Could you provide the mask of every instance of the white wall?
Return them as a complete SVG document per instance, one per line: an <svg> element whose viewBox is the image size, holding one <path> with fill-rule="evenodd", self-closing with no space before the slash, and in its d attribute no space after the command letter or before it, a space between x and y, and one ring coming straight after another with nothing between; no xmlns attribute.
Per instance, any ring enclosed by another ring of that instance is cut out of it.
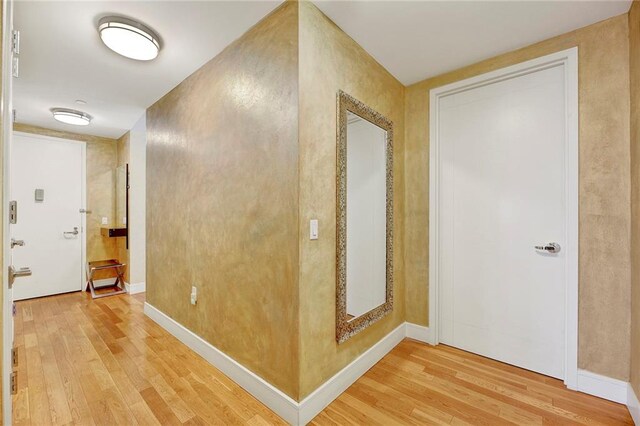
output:
<svg viewBox="0 0 640 426"><path fill-rule="evenodd" d="M347 313L356 317L384 303L386 298L386 131L365 120L348 123L347 136Z"/></svg>
<svg viewBox="0 0 640 426"><path fill-rule="evenodd" d="M146 274L146 158L146 112L136 123L130 132L130 159L129 163L130 173L129 222L129 280L131 286L138 286L138 291L143 290Z"/></svg>

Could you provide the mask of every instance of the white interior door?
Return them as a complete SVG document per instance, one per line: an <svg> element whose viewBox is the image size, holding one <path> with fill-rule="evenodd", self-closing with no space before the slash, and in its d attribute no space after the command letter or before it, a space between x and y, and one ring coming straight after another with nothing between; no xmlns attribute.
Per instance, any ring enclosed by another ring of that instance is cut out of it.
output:
<svg viewBox="0 0 640 426"><path fill-rule="evenodd" d="M10 182L12 199L18 201L18 219L16 224L11 226L11 237L25 242L24 246L16 246L12 251L15 268L31 267L32 276L16 278L13 288L14 300L25 299L81 290L83 281L82 258L84 236L80 210L83 206L84 176L84 143L24 134L14 134L11 156L11 175ZM43 190L42 201L36 199L36 190Z"/></svg>
<svg viewBox="0 0 640 426"><path fill-rule="evenodd" d="M566 251L567 237L566 157L567 121L564 64L555 66L441 97L438 105L439 171L438 180L439 336L440 342L554 377L564 378L565 368ZM552 242L562 246L558 254L533 248Z"/></svg>

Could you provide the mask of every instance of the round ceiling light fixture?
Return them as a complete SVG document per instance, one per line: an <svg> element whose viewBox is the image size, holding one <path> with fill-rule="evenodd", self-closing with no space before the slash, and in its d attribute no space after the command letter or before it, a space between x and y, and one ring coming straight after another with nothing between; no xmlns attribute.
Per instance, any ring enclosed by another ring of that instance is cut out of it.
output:
<svg viewBox="0 0 640 426"><path fill-rule="evenodd" d="M65 108L53 108L49 111L51 111L55 120L67 124L80 126L84 126L89 125L93 117L90 115L81 111Z"/></svg>
<svg viewBox="0 0 640 426"><path fill-rule="evenodd" d="M143 24L131 19L117 16L107 16L100 19L98 25L98 31L102 40L105 45L115 52L128 58L144 61L155 59L158 55L161 45L159 36L150 28Z"/></svg>

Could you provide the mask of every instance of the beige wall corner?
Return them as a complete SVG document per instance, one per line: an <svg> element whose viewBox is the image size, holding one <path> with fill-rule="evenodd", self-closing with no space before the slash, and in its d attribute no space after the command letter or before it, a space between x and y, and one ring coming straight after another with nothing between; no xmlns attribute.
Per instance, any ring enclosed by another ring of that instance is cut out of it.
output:
<svg viewBox="0 0 640 426"><path fill-rule="evenodd" d="M631 343L630 347L631 353L630 376L631 385L636 395L640 396L640 78L640 2L634 1L629 13L629 57L631 105L631 131L630 135L631 169L631 297Z"/></svg>
<svg viewBox="0 0 640 426"><path fill-rule="evenodd" d="M406 89L406 172L407 210L406 227L409 238L406 249L406 269L407 283L428 283L428 242L429 128L429 89L450 83L575 46L579 48L580 169L579 182L580 207L579 344L579 368L626 381L629 375L630 281L630 229L629 100L629 85L628 20L626 14L415 84ZM425 325L428 320L428 293L425 287L417 289L407 284L407 320Z"/></svg>
<svg viewBox="0 0 640 426"><path fill-rule="evenodd" d="M147 302L166 314L294 399L298 397L298 102L298 8L296 2L287 1L147 110ZM198 288L197 306L190 304L191 285Z"/></svg>
<svg viewBox="0 0 640 426"><path fill-rule="evenodd" d="M299 49L300 98L299 103L300 188L299 205L300 227L299 234L300 268L300 400L373 345L404 321L404 176L404 87L353 40L309 2L300 2ZM393 121L394 130L394 305L392 313L340 345L336 341L336 137L336 98L338 90L343 90ZM314 241L308 240L309 219L319 219L321 237Z"/></svg>

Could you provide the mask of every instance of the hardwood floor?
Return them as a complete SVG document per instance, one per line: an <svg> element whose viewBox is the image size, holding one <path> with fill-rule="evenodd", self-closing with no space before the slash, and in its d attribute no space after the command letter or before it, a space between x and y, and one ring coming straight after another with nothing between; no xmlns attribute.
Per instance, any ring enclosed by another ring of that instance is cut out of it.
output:
<svg viewBox="0 0 640 426"><path fill-rule="evenodd" d="M14 424L50 425L79 424L128 425L219 424L285 424L282 420L241 388L145 316L143 312L144 294L132 296L124 295L93 300L85 293L70 294L18 302L15 320L15 345L18 349L18 393L14 397Z"/></svg>
<svg viewBox="0 0 640 426"><path fill-rule="evenodd" d="M339 424L404 424L501 425L506 424L529 425L545 424L570 425L634 425L626 406L566 389L561 381L443 345L431 346L406 339L315 418L312 424L318 425Z"/></svg>
<svg viewBox="0 0 640 426"><path fill-rule="evenodd" d="M16 343L18 350L18 393L14 397L14 423L38 425L61 424L105 424L109 425L148 424L248 424L252 425L285 424L280 418L221 373L146 317L142 312L144 295L111 297L94 300L81 292L19 302L15 319ZM375 424L466 424L489 425L512 424L577 424L600 425L633 424L626 407L565 389L559 381L445 346L432 347L406 339L313 420L314 425Z"/></svg>

